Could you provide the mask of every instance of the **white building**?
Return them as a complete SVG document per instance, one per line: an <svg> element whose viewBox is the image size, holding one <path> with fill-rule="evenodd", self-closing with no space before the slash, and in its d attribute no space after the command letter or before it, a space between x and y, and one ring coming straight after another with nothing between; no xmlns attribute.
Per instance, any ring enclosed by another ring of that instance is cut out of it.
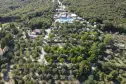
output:
<svg viewBox="0 0 126 84"><path fill-rule="evenodd" d="M70 16L75 19L77 18L77 15L75 14L71 14Z"/></svg>

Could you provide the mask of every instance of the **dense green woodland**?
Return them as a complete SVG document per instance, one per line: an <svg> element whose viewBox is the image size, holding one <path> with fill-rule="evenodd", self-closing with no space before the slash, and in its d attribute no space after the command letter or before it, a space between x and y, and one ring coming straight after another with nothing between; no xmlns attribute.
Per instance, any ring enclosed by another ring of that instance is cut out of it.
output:
<svg viewBox="0 0 126 84"><path fill-rule="evenodd" d="M57 7L57 3L53 4L51 0L0 0L0 44L1 44L0 48L0 84L5 84L5 82L9 82L9 84L63 84L61 83L68 84L80 84L78 83L87 84L126 84L126 53L125 21L126 13L125 9L126 5L126 1L122 0L60 0L67 6L70 12L74 12L80 16L85 18L88 21L76 21L71 24L67 23L59 24L61 23L55 23L53 18L55 11ZM42 33L38 35L34 39L29 36L34 29L41 29ZM42 47L46 53L44 57L47 62L47 64L39 61L40 57L42 54ZM48 39L44 39L47 33L46 29L48 29L51 28L51 32ZM2 50L4 54L1 54ZM118 31L119 33L114 34Z"/></svg>
<svg viewBox="0 0 126 84"><path fill-rule="evenodd" d="M36 0L38 1L34 0L3 0L5 1L1 0L0 3L1 3L0 8L0 20L2 23L9 22L15 22L15 21L23 25L25 24L25 25L29 26L29 27L34 29L36 27L38 28L47 27L51 24L52 20L53 13L52 12L54 11L54 7L56 6L50 4L54 4L49 0Z"/></svg>
<svg viewBox="0 0 126 84"><path fill-rule="evenodd" d="M126 1L124 0L60 0L63 1L64 4L68 6L70 11L73 12L77 13L78 15L83 17L86 18L94 18L98 20L102 20L104 23L108 22L114 24L114 25L120 27L118 28L123 27L125 28L126 27L125 22L126 24L126 10L125 12L126 8L125 10L126 6Z"/></svg>

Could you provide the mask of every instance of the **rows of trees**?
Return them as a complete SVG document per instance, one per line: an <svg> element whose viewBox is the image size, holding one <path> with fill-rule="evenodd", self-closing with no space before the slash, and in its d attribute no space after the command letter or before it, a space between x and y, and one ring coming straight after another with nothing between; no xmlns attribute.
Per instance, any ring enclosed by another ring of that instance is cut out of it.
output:
<svg viewBox="0 0 126 84"><path fill-rule="evenodd" d="M61 24L61 28L55 30L54 29L50 35L49 44L44 47L44 50L48 53L46 57L48 61L53 62L61 62L76 63L80 62L84 60L87 60L92 63L97 61L99 56L99 55L104 54L104 49L105 45L112 44L113 40L111 36L112 35L105 35L98 31L97 28L94 27L90 25L90 28L88 28L85 24L85 27L82 23L76 22L72 24L68 24L66 23L62 25Z"/></svg>
<svg viewBox="0 0 126 84"><path fill-rule="evenodd" d="M88 80L85 82L91 82L89 81L94 79L92 78L96 76L95 75L91 76L90 75L92 71L91 69L92 67L92 63L97 63L99 56L103 54L104 49L105 45L111 44L113 40L111 36L100 33L97 28L91 25L88 25L91 28L87 28L86 22L84 26L84 24L77 22L76 22L72 24L68 24L66 23L61 25L58 30L53 30L52 33L58 35L55 37L51 34L49 35L53 37L49 39L48 44L50 45L44 45L44 49L47 53L46 59L49 63L49 65L45 66L41 66L41 64L37 61L40 57L42 44L43 44L43 35L38 36L36 39L30 39L27 35L28 29L26 28L17 28L14 24L10 24L2 30L1 31L1 35L6 37L8 31L12 34L14 41L13 46L14 44L14 49L12 46L11 50L1 58L2 60L1 69L0 69L2 73L6 73L7 71L7 66L11 67L11 75L8 73L12 78L10 79L13 79L15 83L23 84L32 83L44 82L53 83L58 81L59 80L66 81L64 80L71 81L76 81L77 78L80 81ZM60 43L62 47L60 47L57 45L52 45L53 41L55 43L56 38L59 43ZM63 65L58 64L63 62ZM102 38L100 40L99 36L100 37ZM5 37L1 37L2 39ZM8 64L9 62L10 66ZM98 82L96 81L95 81L93 82ZM23 37L26 36L25 38ZM11 38L10 36L9 39ZM64 63L69 63L67 64Z"/></svg>
<svg viewBox="0 0 126 84"><path fill-rule="evenodd" d="M45 66L41 65L38 61L38 60L40 57L41 50L41 46L43 42L43 36L39 36L35 39L31 39L26 37L27 38L23 38L24 36L23 31L26 35L27 29L28 28L21 28L19 29L14 26L14 24L10 24L10 26L7 28L3 28L7 31L9 31L8 29L10 29L9 27L11 26L11 29L13 29L18 30L18 33L14 34L13 31L14 30L9 30L11 31L9 32L13 34L11 35L15 35L14 42L14 49L10 48L13 49L11 50L1 57L0 62L1 66L0 68L0 72L4 74L4 77L6 77L5 74L7 71L7 67L11 67L11 74L7 73L9 74L9 78L15 82L13 83L24 84L39 84L39 82L46 83L54 84L55 82L59 82L59 84L61 80L64 81L66 81L67 84L69 80L74 81L76 81L76 78L83 80L81 77L82 74L85 75L84 79L86 79L86 73L89 73L91 69L90 64L89 62L85 60L80 63L79 63L76 65L73 64L68 66L66 65L62 65L54 63L50 63L49 65ZM5 84L4 83L1 79L0 78L1 83ZM5 30L1 30L2 33ZM8 64L9 62L10 66ZM14 52L9 52L12 51Z"/></svg>
<svg viewBox="0 0 126 84"><path fill-rule="evenodd" d="M50 34L49 42L48 40L48 45L45 45L44 49L47 54L46 55L46 60L50 63L60 63L65 64L67 63L68 65L73 64L76 66L80 65L79 66L79 70L76 74L75 78L79 80L81 82L85 82L83 83L88 84L95 83L93 84L102 83L107 83L116 82L114 81L115 79L117 83L118 82L117 75L114 79L112 78L113 76L110 77L112 80L109 80L108 81L109 75L110 74L111 74L111 70L108 74L107 72L108 70L107 66L106 68L101 68L101 66L105 66L105 64L100 62L101 61L103 61L106 56L108 56L109 55L105 53L106 50L110 48L112 49L116 49L113 44L114 44L114 39L111 34L106 34L99 30L99 26L95 27L92 23L86 24L88 23L83 23L75 22L72 24L63 23L65 24L58 24L60 25L56 27L58 28L51 31L53 32ZM94 65L95 69L93 71L92 69ZM112 72L112 74L114 74L115 75L117 73ZM100 28L101 30L101 27Z"/></svg>

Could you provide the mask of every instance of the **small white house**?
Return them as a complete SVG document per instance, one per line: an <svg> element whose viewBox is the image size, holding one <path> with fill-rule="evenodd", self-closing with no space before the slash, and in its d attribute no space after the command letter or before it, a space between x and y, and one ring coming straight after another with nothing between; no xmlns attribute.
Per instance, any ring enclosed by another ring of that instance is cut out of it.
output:
<svg viewBox="0 0 126 84"><path fill-rule="evenodd" d="M65 12L66 13L61 13L59 16L59 18L67 18L67 13Z"/></svg>
<svg viewBox="0 0 126 84"><path fill-rule="evenodd" d="M66 10L62 9L56 9L57 12L66 12Z"/></svg>
<svg viewBox="0 0 126 84"><path fill-rule="evenodd" d="M65 18L68 17L64 14L63 14L59 17L61 18Z"/></svg>
<svg viewBox="0 0 126 84"><path fill-rule="evenodd" d="M71 17L75 19L77 18L77 15L75 14L71 14Z"/></svg>

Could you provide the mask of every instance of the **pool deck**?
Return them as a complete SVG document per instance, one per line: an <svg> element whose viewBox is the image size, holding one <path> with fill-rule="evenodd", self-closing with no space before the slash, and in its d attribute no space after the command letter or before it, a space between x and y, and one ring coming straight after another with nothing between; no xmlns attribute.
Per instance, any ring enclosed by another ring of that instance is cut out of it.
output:
<svg viewBox="0 0 126 84"><path fill-rule="evenodd" d="M72 18L59 18L58 20L57 18L55 22L64 23L68 22L69 23L73 23L74 19Z"/></svg>
<svg viewBox="0 0 126 84"><path fill-rule="evenodd" d="M68 23L73 23L76 19L77 18L77 15L73 13L66 12L66 11L69 11L66 9L66 7L64 7L64 5L61 5L58 7L58 9L55 10L60 10L60 11L58 11L55 13L54 18L55 19L55 22L59 22L59 23L66 23L67 21ZM63 7L62 6L63 6ZM65 12L64 12L65 11Z"/></svg>

